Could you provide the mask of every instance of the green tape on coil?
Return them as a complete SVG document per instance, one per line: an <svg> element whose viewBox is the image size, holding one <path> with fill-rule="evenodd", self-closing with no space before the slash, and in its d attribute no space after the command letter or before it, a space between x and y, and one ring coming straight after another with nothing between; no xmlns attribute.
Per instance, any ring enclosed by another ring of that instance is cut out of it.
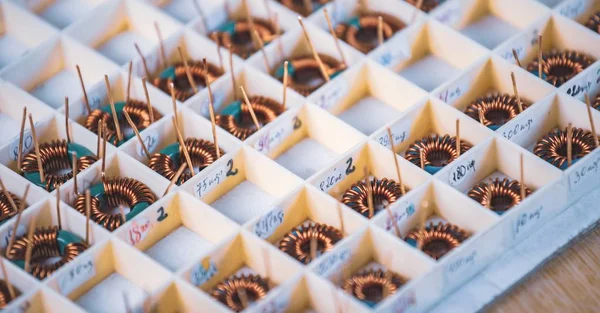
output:
<svg viewBox="0 0 600 313"><path fill-rule="evenodd" d="M126 103L125 101L119 101L114 104L116 114L119 121L119 122L125 119L123 112L125 107ZM128 141L130 139L134 137L135 137L135 133L133 131L128 134L123 134L123 140L117 142L117 147ZM101 111L108 113L112 118L112 112L111 107L110 105L106 105L101 108ZM108 140L110 142L115 142L117 136L116 134L111 136ZM140 132L146 128L137 128Z"/></svg>
<svg viewBox="0 0 600 313"><path fill-rule="evenodd" d="M84 241L79 236L71 232L64 230L58 230L57 241L60 255L64 257L65 250L68 244L75 243L81 243ZM25 267L25 259L15 259L10 261L21 268Z"/></svg>
<svg viewBox="0 0 600 313"><path fill-rule="evenodd" d="M104 187L103 183L99 183L90 187L90 193L91 197L97 198L100 203L100 207L104 204L106 200L106 196ZM130 208L130 212L125 215L126 221L130 220L149 206L151 204L147 202L140 202Z"/></svg>

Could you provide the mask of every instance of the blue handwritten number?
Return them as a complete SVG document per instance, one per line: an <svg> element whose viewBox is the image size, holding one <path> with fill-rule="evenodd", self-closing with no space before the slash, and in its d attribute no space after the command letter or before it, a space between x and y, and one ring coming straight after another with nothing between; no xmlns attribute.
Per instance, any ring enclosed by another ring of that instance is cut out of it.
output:
<svg viewBox="0 0 600 313"><path fill-rule="evenodd" d="M168 213L165 213L164 207L160 207L157 211L158 214L159 212L159 217L157 219L158 222L160 222L164 220L168 217Z"/></svg>
<svg viewBox="0 0 600 313"><path fill-rule="evenodd" d="M293 129L295 130L301 127L302 125L302 121L296 116L297 117L294 117L293 121L294 125L293 123Z"/></svg>
<svg viewBox="0 0 600 313"><path fill-rule="evenodd" d="M230 159L227 164L228 168L229 167L228 171L226 175L227 177L230 176L234 176L238 173L238 169L233 169L233 161L234 160Z"/></svg>
<svg viewBox="0 0 600 313"><path fill-rule="evenodd" d="M351 156L346 162L347 166L348 165L346 170L345 172L347 176L355 171L355 166L353 164L353 159Z"/></svg>

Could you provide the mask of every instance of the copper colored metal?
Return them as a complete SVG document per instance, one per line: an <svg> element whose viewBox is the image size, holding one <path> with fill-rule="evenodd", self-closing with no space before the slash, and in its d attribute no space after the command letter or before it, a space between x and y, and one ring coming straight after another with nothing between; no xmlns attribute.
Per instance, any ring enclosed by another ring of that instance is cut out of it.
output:
<svg viewBox="0 0 600 313"><path fill-rule="evenodd" d="M301 225L295 228L282 239L279 244L279 249L299 261L305 264L309 264L312 260L310 248L311 240L316 240L318 254L322 254L331 250L336 243L343 238L343 234L338 229L325 224L316 223L306 226Z"/></svg>
<svg viewBox="0 0 600 313"><path fill-rule="evenodd" d="M17 214L18 212L14 210L8 198L7 199L3 192L0 192L0 223L1 223L9 219ZM18 209L21 205L21 199L15 195L9 192L8 191L9 196L10 196Z"/></svg>
<svg viewBox="0 0 600 313"><path fill-rule="evenodd" d="M598 33L600 33L600 12L596 12L596 13L592 15L585 25L590 29L595 32Z"/></svg>
<svg viewBox="0 0 600 313"><path fill-rule="evenodd" d="M309 9L304 5L304 1L302 0L277 0L285 6L297 13L302 15L306 17L313 13L313 11L309 11ZM310 0L312 3L313 8L317 6L326 4L332 0Z"/></svg>
<svg viewBox="0 0 600 313"><path fill-rule="evenodd" d="M144 184L132 178L110 177L112 178L106 178L103 184L105 192L104 199L106 207L102 207L100 200L96 197L91 197L90 210L90 219L112 232L124 223L122 215L118 213L110 213L111 210L121 205L126 205L131 208L141 203L146 202L150 204L154 203L155 197L151 190ZM86 216L86 207L85 194L83 193L77 196L75 203L75 209Z"/></svg>
<svg viewBox="0 0 600 313"><path fill-rule="evenodd" d="M436 225L431 224L427 227L423 229L414 229L406 236L405 241L411 239L416 241L417 248L437 260L459 245L469 237L466 232L457 226L449 223L444 224L440 222Z"/></svg>
<svg viewBox="0 0 600 313"><path fill-rule="evenodd" d="M318 62L311 56L296 57L289 62L294 71L290 76L289 87L304 96L307 96L327 82L321 73ZM322 54L318 54L329 76L330 76L346 68L345 65L329 55Z"/></svg>
<svg viewBox="0 0 600 313"><path fill-rule="evenodd" d="M218 159L217 156L216 148L213 142L204 139L188 138L184 141L190 156L191 161L194 167L198 168L200 171L207 167ZM172 180L175 176L179 168L180 164L186 162L181 145L179 148L179 160L174 160L167 155L160 153L155 153L151 158L149 162L149 167L153 170L169 180ZM177 183L182 184L192 177L191 171L185 170L181 175ZM220 149L221 155L225 153Z"/></svg>
<svg viewBox="0 0 600 313"><path fill-rule="evenodd" d="M42 227L35 230L32 240L32 251L31 258L30 273L35 277L42 280L49 276L65 264L71 261L86 249L85 243L69 243L65 246L63 255L60 252L58 238L59 227L55 226L46 228ZM27 247L30 243L26 235L15 241L11 248L7 253L7 258L13 260L24 260ZM59 261L49 261L49 259L60 257Z"/></svg>
<svg viewBox="0 0 600 313"><path fill-rule="evenodd" d="M235 117L231 115L216 115L216 124L229 132L240 140L244 140L255 132L257 131L256 125L253 123L250 112L246 104L244 102L241 106L241 123L237 121ZM283 108L281 104L273 99L261 96L252 96L248 99L257 118L259 123L263 126L274 120L283 112Z"/></svg>
<svg viewBox="0 0 600 313"><path fill-rule="evenodd" d="M347 292L360 300L372 303L377 303L384 299L386 295L394 294L406 281L406 280L396 273L388 273L385 271L380 269L376 270L370 269L372 270L363 271L347 279L343 285L343 289Z"/></svg>
<svg viewBox="0 0 600 313"><path fill-rule="evenodd" d="M434 9L439 5L445 1L446 0L423 0L421 7L422 11L427 13ZM419 1L419 0L404 0L408 3L416 7Z"/></svg>
<svg viewBox="0 0 600 313"><path fill-rule="evenodd" d="M598 94L593 104L592 105L593 108L597 110L600 110L600 94Z"/></svg>
<svg viewBox="0 0 600 313"><path fill-rule="evenodd" d="M238 290L243 289L245 290L249 303L256 302L265 297L270 288L269 284L269 280L258 275L254 275L244 275L237 277L231 277L217 284L210 293L212 297L229 307L232 311L239 312L243 311L245 308L238 295Z"/></svg>
<svg viewBox="0 0 600 313"><path fill-rule="evenodd" d="M209 35L212 40L216 42L220 42L222 46L227 47L231 46L232 52L245 59L249 57L258 50L254 43L252 26L250 24L247 20L235 21L233 34L226 32L214 32ZM253 25L265 45L277 37L274 25L268 20L256 17L252 17Z"/></svg>
<svg viewBox="0 0 600 313"><path fill-rule="evenodd" d="M424 162L425 166L429 166L442 167L452 162L458 156L456 148L456 138L448 135L440 136L436 134L436 135L424 137L416 142L408 148L405 154L405 158L417 166L421 167L420 150L423 149L425 158ZM464 140L460 140L461 150L461 154L462 154L469 150L472 146Z"/></svg>
<svg viewBox="0 0 600 313"><path fill-rule="evenodd" d="M559 87L573 77L581 72L593 63L595 61L590 57L576 51L567 50L560 52L554 48L553 50L542 55L543 62L542 67L542 71L546 81L555 86ZM528 65L527 70L531 72L537 73L538 69L538 58Z"/></svg>
<svg viewBox="0 0 600 313"><path fill-rule="evenodd" d="M566 168L567 164L567 129L565 128L564 130L556 129L547 134L538 141L534 148L534 154L535 154L546 161L559 168ZM582 129L573 127L572 148L572 160L576 160L583 157L592 151L595 146L594 138L591 132Z"/></svg>
<svg viewBox="0 0 600 313"><path fill-rule="evenodd" d="M175 94L175 98L180 101L183 102L195 95L192 88L189 83L184 65L181 61L173 65L175 73L175 79L156 77L154 80L154 85L168 94L170 94L170 83L173 82ZM205 79L208 78L209 83L215 80L223 74L223 72L219 66L209 62L207 63L208 69L208 74L206 71L202 61L188 61L188 66L194 82L197 87L205 88Z"/></svg>
<svg viewBox="0 0 600 313"><path fill-rule="evenodd" d="M393 180L385 178L381 179L374 178L373 180L370 179L373 192L372 196L373 198L374 214L376 214L387 206L398 200L402 195L401 186ZM368 218L371 218L368 206L368 199L367 186L363 180L360 180L352 185L343 195L341 202L348 206L357 212Z"/></svg>
<svg viewBox="0 0 600 313"><path fill-rule="evenodd" d="M342 39L358 50L364 53L368 53L379 45L378 40L378 19L381 15L383 22L383 32L384 40L386 40L393 36L393 34L402 29L406 26L406 24L392 15L380 12L367 12L358 17L358 22L360 26L360 29L355 26L344 23L341 23L336 26L335 31L337 37Z"/></svg>
<svg viewBox="0 0 600 313"><path fill-rule="evenodd" d="M513 96L506 94L492 93L479 98L474 101L466 108L465 113L472 118L479 121L479 111L482 111L484 119L483 121L485 126L501 126L508 122L519 114L519 109L518 100ZM521 104L524 110L532 104L521 100Z"/></svg>
<svg viewBox="0 0 600 313"><path fill-rule="evenodd" d="M68 152L67 140L53 140L53 141L40 144L40 156L45 175L45 186L46 190L60 186L73 177L71 161L72 156ZM24 157L21 170L24 172L38 172L37 154L34 150ZM86 169L98 160L96 156L83 156L78 159L77 164L77 171L78 173Z"/></svg>
<svg viewBox="0 0 600 313"><path fill-rule="evenodd" d="M7 283L5 280L0 280L0 309L4 309L12 300L15 300L11 297ZM13 284L13 288L15 293L15 297L19 297L21 293Z"/></svg>
<svg viewBox="0 0 600 313"><path fill-rule="evenodd" d="M520 193L521 184L516 180L512 180L505 178L501 180L497 178L490 183L481 182L468 192L468 196L472 199L478 202L485 207L489 207L493 211L497 213L504 213L514 206L518 204L522 201ZM531 190L526 186L524 187L526 196L531 195ZM491 189L491 199L489 199L489 193Z"/></svg>

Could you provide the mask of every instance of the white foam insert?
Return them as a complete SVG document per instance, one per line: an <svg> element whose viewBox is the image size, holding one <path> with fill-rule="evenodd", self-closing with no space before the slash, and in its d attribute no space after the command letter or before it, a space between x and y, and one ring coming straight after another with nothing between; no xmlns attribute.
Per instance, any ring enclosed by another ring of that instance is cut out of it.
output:
<svg viewBox="0 0 600 313"><path fill-rule="evenodd" d="M43 11L39 15L51 24L60 29L62 29L69 25L77 19L90 11L93 8L85 2L87 1L77 0L59 0L54 2Z"/></svg>
<svg viewBox="0 0 600 313"><path fill-rule="evenodd" d="M95 286L86 293L76 300L76 303L85 309L89 312L96 313L113 312L111 313L126 312L126 308L123 295L126 294L130 308L137 307L142 303L145 297L144 291L121 275L117 273L113 273Z"/></svg>
<svg viewBox="0 0 600 313"><path fill-rule="evenodd" d="M210 205L231 219L239 224L243 224L260 214L271 207L276 198L263 190L259 186L247 180L232 188L229 192L227 192Z"/></svg>
<svg viewBox="0 0 600 313"><path fill-rule="evenodd" d="M488 48L493 49L519 31L519 30L511 24L493 15L488 15L470 24L460 31L461 33Z"/></svg>
<svg viewBox="0 0 600 313"><path fill-rule="evenodd" d="M124 64L138 56L133 43L137 43L139 46L141 51L149 51L153 46L150 41L138 33L131 31L125 31L116 35L97 48L98 51L115 62L121 65Z"/></svg>
<svg viewBox="0 0 600 313"><path fill-rule="evenodd" d="M411 65L401 70L399 74L423 89L429 92L459 73L459 69L440 58L434 55L429 54Z"/></svg>
<svg viewBox="0 0 600 313"><path fill-rule="evenodd" d="M56 109L61 108L64 104L64 97L67 96L72 99L81 94L80 89L72 86L78 86L79 82L77 74L71 71L64 69L44 82L35 87L30 93L50 106Z"/></svg>
<svg viewBox="0 0 600 313"><path fill-rule="evenodd" d="M157 262L174 272L180 269L185 264L194 259L199 259L204 252L212 245L209 241L183 226L180 226L172 232L149 248L144 252L147 254Z"/></svg>
<svg viewBox="0 0 600 313"><path fill-rule="evenodd" d="M3 146L11 140L14 136L18 134L18 130L20 127L19 123L11 118L11 117L5 114L0 113L0 146Z"/></svg>
<svg viewBox="0 0 600 313"><path fill-rule="evenodd" d="M306 179L329 164L337 155L336 153L312 138L307 137L296 144L276 158L275 161L303 179Z"/></svg>
<svg viewBox="0 0 600 313"><path fill-rule="evenodd" d="M16 37L9 34L0 35L0 68L6 66L18 57L25 53L28 49L28 46L27 46L16 38Z"/></svg>
<svg viewBox="0 0 600 313"><path fill-rule="evenodd" d="M351 107L337 116L342 120L361 132L366 135L370 135L383 125L395 119L400 115L399 111L374 97L370 96L360 100Z"/></svg>

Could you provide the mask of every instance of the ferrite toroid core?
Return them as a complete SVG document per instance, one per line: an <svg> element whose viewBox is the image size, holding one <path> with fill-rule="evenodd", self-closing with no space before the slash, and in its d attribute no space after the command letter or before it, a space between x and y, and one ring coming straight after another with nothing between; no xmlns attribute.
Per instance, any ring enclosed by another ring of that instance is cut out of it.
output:
<svg viewBox="0 0 600 313"><path fill-rule="evenodd" d="M380 12L366 12L346 23L341 23L337 25L335 29L336 35L358 50L364 53L368 53L379 45L378 38L378 18L382 16L382 28L384 41L393 36L393 34L407 26L402 21L391 15Z"/></svg>
<svg viewBox="0 0 600 313"><path fill-rule="evenodd" d="M211 296L231 309L232 311L239 312L243 311L245 308L239 296L239 290L244 288L249 304L256 302L265 297L270 289L269 280L258 275L249 274L236 277L231 277L217 284L211 291Z"/></svg>
<svg viewBox="0 0 600 313"><path fill-rule="evenodd" d="M455 160L458 156L456 148L456 137L447 135L440 136L436 134L437 135L428 136L416 141L415 143L408 148L405 154L405 158L417 166L421 166L420 150L423 150L425 160L424 161L425 169L429 172L435 172ZM461 140L461 155L467 151L472 147L470 143L466 142L465 140ZM431 167L431 171L427 170Z"/></svg>
<svg viewBox="0 0 600 313"><path fill-rule="evenodd" d="M9 199L4 195L4 192L0 192L0 224L4 223L6 221L17 214L18 212L14 210L10 203ZM9 192L8 191L8 195L10 196L17 207L18 209L21 205L21 199L15 195Z"/></svg>
<svg viewBox="0 0 600 313"><path fill-rule="evenodd" d="M566 82L584 70L594 62L590 57L576 51L567 50L560 52L554 48L553 50L547 53L543 53L542 57L543 61L542 68L542 78L556 87L559 87ZM528 65L527 70L532 73L538 76L538 58Z"/></svg>
<svg viewBox="0 0 600 313"><path fill-rule="evenodd" d="M318 62L311 56L302 56L292 59L289 63L288 68L290 80L288 86L303 96L307 96L323 85L327 82L320 70ZM346 68L345 65L329 55L322 54L318 54L322 62L329 77L332 78ZM283 65L275 72L275 77L283 82Z"/></svg>
<svg viewBox="0 0 600 313"><path fill-rule="evenodd" d="M154 85L166 93L170 95L170 83L173 81L175 98L180 101L183 102L195 95L188 79L184 64L182 62L178 62L164 70L163 73L154 79ZM207 63L208 69L208 73L204 67L203 62L188 60L187 63L194 82L198 90L205 87L205 80L207 77L209 82L212 82L222 75L224 75L220 67L210 62Z"/></svg>
<svg viewBox="0 0 600 313"><path fill-rule="evenodd" d="M257 131L256 125L254 123L247 105L245 103L241 105L241 111L239 121L235 116L226 114L220 114L216 116L216 124L230 133L242 141ZM276 119L283 111L282 105L273 99L261 96L250 96L248 99L260 125L263 126Z"/></svg>
<svg viewBox="0 0 600 313"><path fill-rule="evenodd" d="M469 237L466 232L457 226L449 223L444 224L440 222L436 225L431 224L423 229L414 229L406 236L405 240L410 243L412 240L416 245L416 247L431 257L437 260L459 245Z"/></svg>
<svg viewBox="0 0 600 313"><path fill-rule="evenodd" d="M374 178L374 179L369 178L372 187L373 209L375 215L380 211L385 209L389 205L398 200L402 195L401 186L393 180L385 178L381 179ZM367 186L363 180L360 180L353 184L342 196L341 202L362 215L368 218L371 218L368 205L368 195Z"/></svg>
<svg viewBox="0 0 600 313"><path fill-rule="evenodd" d="M49 276L61 267L74 259L86 249L85 244L75 241L64 244L64 251L61 255L61 240L59 240L59 230L57 226L53 226L46 228L42 227L35 230L32 239L32 250L30 268L30 273L35 277L42 280ZM26 252L29 241L26 235L16 239L6 257L10 260L25 260ZM54 262L55 258L60 258Z"/></svg>
<svg viewBox="0 0 600 313"><path fill-rule="evenodd" d="M520 182L506 178L502 179L496 178L491 183L481 182L468 192L468 196L472 199L478 202L485 207L489 207L493 211L499 214L502 214L522 201L520 191ZM526 196L531 195L531 190L526 186L524 187ZM491 189L491 199L489 199L489 192Z"/></svg>
<svg viewBox="0 0 600 313"><path fill-rule="evenodd" d="M308 16L313 13L317 9L331 1L332 0L310 0L312 3L313 10L309 10L309 8L304 5L305 1L299 0L277 0L282 4L295 12L304 16L304 17Z"/></svg>
<svg viewBox="0 0 600 313"><path fill-rule="evenodd" d="M310 242L315 238L317 246L317 256L331 250L336 243L344 237L339 230L326 224L315 223L308 226L301 225L296 227L283 238L279 244L279 249L299 261L305 264L309 264L312 260Z"/></svg>
<svg viewBox="0 0 600 313"><path fill-rule="evenodd" d="M10 292L7 283L5 280L0 280L0 309L4 309L12 300L15 300L11 297ZM15 293L15 297L16 297L20 296L21 292L13 284L13 288Z"/></svg>
<svg viewBox="0 0 600 313"><path fill-rule="evenodd" d="M481 111L483 116L483 124L488 127L495 130L515 117L519 114L519 108L517 99L513 96L506 94L492 93L479 98L474 101L466 108L465 113L472 118L480 122L479 111ZM524 111L531 104L521 99L521 104Z"/></svg>
<svg viewBox="0 0 600 313"><path fill-rule="evenodd" d="M362 301L372 304L377 304L387 296L393 294L407 281L397 274L392 272L390 273L380 269L376 270L370 269L372 270L363 271L347 279L343 285L343 289L350 294Z"/></svg>
<svg viewBox="0 0 600 313"><path fill-rule="evenodd" d="M445 1L446 0L423 0L421 7L422 11L427 13L434 9L439 5ZM408 3L416 7L419 1L419 0L404 0Z"/></svg>
<svg viewBox="0 0 600 313"><path fill-rule="evenodd" d="M555 129L540 139L535 146L533 151L536 155L555 166L561 169L566 169L568 166L567 143L567 127L563 130L559 129ZM592 133L579 128L574 127L572 130L572 161L573 163L582 158L593 150L595 146L594 138Z"/></svg>
<svg viewBox="0 0 600 313"><path fill-rule="evenodd" d="M600 12L596 12L596 13L592 15L586 24L585 24L588 28L597 33L600 33Z"/></svg>
<svg viewBox="0 0 600 313"><path fill-rule="evenodd" d="M249 57L259 49L258 45L255 40L251 24L246 20L239 20L241 21L229 22L227 23L218 30L209 35L212 40L216 42L220 42L222 46L226 47L231 46L232 52L245 59ZM256 17L252 17L252 22L264 45L272 41L277 36L273 24L268 20Z"/></svg>
<svg viewBox="0 0 600 313"><path fill-rule="evenodd" d="M213 142L204 139L188 138L184 142L190 157L192 165L195 167L195 171L201 171L217 160L217 155L216 148ZM177 145L178 149L177 158L171 156L162 152L153 154L149 162L148 166L153 170L169 180L172 180L175 176L181 164L186 162L185 156L181 145ZM187 168L181 175L177 183L179 185L183 184L192 177L191 171ZM221 155L225 153L220 149Z"/></svg>

